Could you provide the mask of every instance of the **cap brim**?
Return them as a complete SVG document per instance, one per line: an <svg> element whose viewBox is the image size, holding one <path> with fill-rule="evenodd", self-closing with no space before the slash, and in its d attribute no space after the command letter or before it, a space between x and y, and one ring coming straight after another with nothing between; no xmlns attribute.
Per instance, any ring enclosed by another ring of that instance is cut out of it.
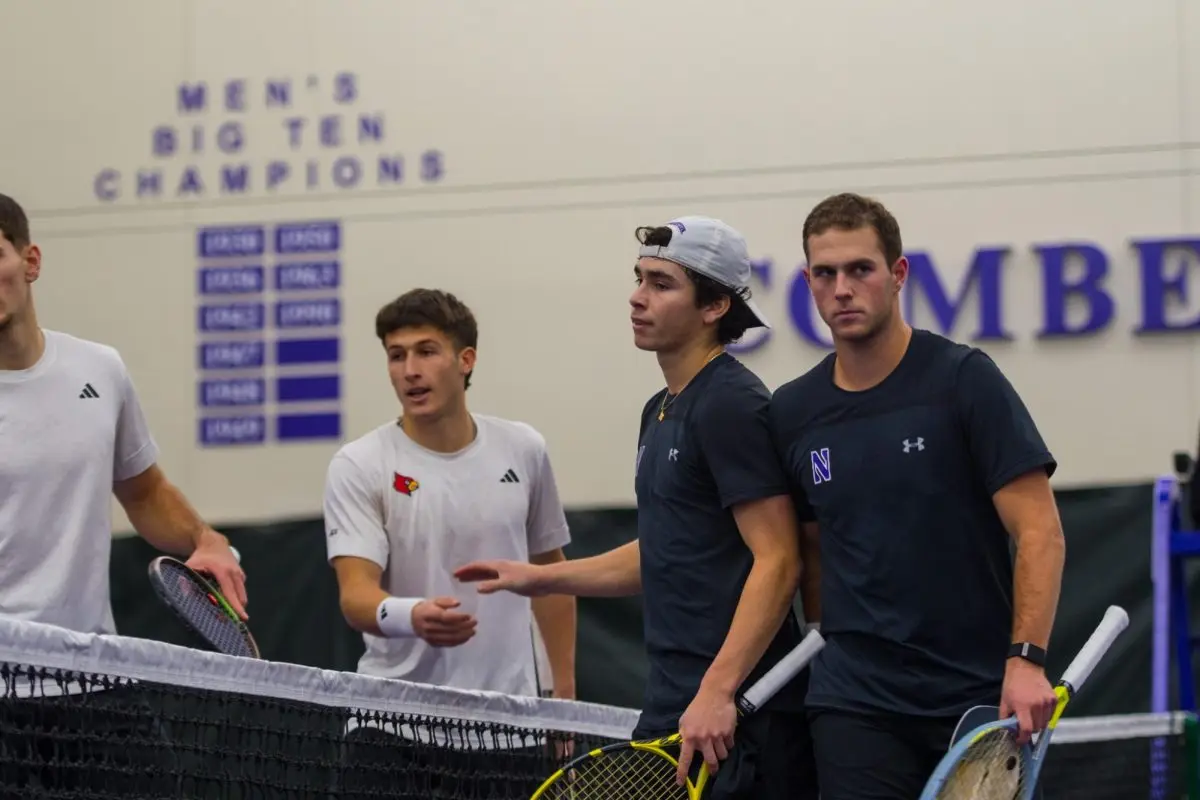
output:
<svg viewBox="0 0 1200 800"><path fill-rule="evenodd" d="M746 299L742 301L750 312L759 323L757 327L761 327L769 329L772 327L766 317L753 300Z"/></svg>

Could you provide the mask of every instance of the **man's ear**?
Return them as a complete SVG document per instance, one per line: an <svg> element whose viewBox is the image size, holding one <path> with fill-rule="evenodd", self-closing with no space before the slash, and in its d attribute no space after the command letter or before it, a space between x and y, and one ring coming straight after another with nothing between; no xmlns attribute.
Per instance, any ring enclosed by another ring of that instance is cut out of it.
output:
<svg viewBox="0 0 1200 800"><path fill-rule="evenodd" d="M40 270L42 262L42 254L39 247L35 244L30 244L24 248L21 255L26 264L26 278L27 282L31 283L36 281L40 275Z"/></svg>
<svg viewBox="0 0 1200 800"><path fill-rule="evenodd" d="M464 376L473 372L476 364L477 353L474 347L466 347L459 352L458 357L461 371Z"/></svg>
<svg viewBox="0 0 1200 800"><path fill-rule="evenodd" d="M732 306L731 298L727 295L721 295L716 301L706 307L703 313L703 317L706 324L716 324L723 316L729 312Z"/></svg>
<svg viewBox="0 0 1200 800"><path fill-rule="evenodd" d="M899 293L906 281L909 273L909 263L906 257L901 256L892 267L892 272L896 282L896 292Z"/></svg>

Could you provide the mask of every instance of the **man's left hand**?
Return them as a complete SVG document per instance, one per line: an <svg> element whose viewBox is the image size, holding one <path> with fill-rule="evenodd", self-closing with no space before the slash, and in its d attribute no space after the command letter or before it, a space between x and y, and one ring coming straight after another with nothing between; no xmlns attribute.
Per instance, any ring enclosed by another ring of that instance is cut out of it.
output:
<svg viewBox="0 0 1200 800"><path fill-rule="evenodd" d="M999 709L1000 720L1016 715L1019 725L1017 740L1018 746L1027 743L1033 734L1044 730L1052 716L1057 703L1057 697L1042 668L1022 658L1012 657L1007 662Z"/></svg>
<svg viewBox="0 0 1200 800"><path fill-rule="evenodd" d="M699 752L707 764L710 775L717 772L720 761L725 759L734 745L734 736L737 720L736 709L732 695L702 686L700 690L680 719L679 729L683 739L677 772L677 783L682 786L687 779L694 754Z"/></svg>
<svg viewBox="0 0 1200 800"><path fill-rule="evenodd" d="M222 593L231 606L239 615L243 621L249 619L244 607L249 603L245 587L246 576L231 548L226 537L210 529L201 538L200 543L186 562L187 566L195 571L212 576L217 582Z"/></svg>

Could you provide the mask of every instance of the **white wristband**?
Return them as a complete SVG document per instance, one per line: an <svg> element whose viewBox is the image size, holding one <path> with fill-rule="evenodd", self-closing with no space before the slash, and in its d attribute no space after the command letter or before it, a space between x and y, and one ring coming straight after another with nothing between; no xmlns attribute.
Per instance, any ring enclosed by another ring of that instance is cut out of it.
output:
<svg viewBox="0 0 1200 800"><path fill-rule="evenodd" d="M383 600L377 608L375 616L377 625L384 637L411 637L415 635L412 623L412 613L415 606L422 602L423 598L408 598L388 597Z"/></svg>
<svg viewBox="0 0 1200 800"><path fill-rule="evenodd" d="M814 631L820 631L820 621L816 622L806 623L805 628L805 633L806 635Z"/></svg>

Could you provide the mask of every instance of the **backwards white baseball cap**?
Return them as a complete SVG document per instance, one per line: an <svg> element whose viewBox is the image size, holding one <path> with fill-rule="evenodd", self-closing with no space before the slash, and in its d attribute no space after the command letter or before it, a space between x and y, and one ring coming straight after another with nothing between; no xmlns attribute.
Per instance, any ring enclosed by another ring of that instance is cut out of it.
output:
<svg viewBox="0 0 1200 800"><path fill-rule="evenodd" d="M669 242L664 245L642 245L638 257L653 257L668 260L709 278L727 288L738 291L749 288L752 273L749 255L744 237L735 229L718 219L695 215L676 218L663 226L673 231ZM771 328L770 324L762 312L751 299L737 300L745 305L758 323L757 327Z"/></svg>

